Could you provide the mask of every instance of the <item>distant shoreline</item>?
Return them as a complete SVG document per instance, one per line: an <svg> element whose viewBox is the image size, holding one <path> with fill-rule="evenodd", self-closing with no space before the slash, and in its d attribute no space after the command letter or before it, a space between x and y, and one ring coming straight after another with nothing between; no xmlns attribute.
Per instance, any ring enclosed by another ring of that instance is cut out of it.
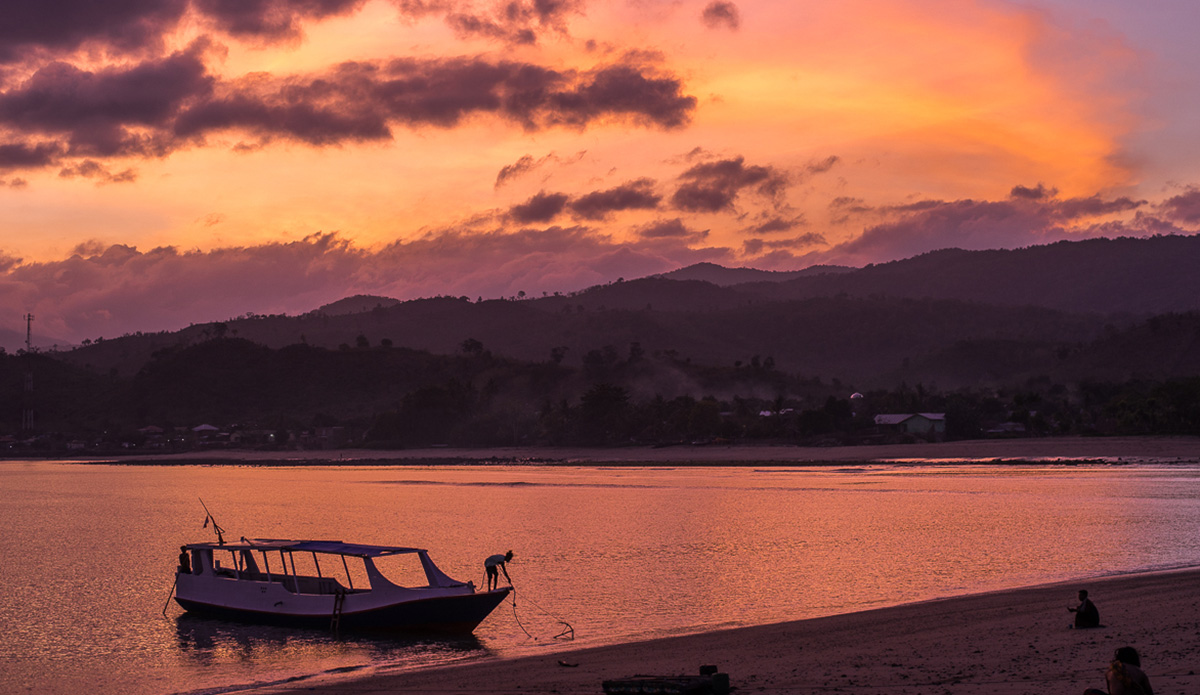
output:
<svg viewBox="0 0 1200 695"><path fill-rule="evenodd" d="M809 467L857 465L950 464L1026 465L1149 464L1200 463L1200 437L1076 437L956 441L936 443L829 447L724 444L659 447L636 446L609 448L550 447L430 448L399 450L376 450L360 449L304 451L215 450L177 453L35 459L84 464L135 465L381 466L524 465L561 466L669 466L714 467L718 466Z"/></svg>

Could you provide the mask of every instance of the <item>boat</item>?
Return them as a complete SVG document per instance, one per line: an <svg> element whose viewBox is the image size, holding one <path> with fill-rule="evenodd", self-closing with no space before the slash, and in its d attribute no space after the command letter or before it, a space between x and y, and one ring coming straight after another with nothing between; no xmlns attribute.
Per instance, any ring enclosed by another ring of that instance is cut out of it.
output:
<svg viewBox="0 0 1200 695"><path fill-rule="evenodd" d="M469 634L508 596L511 586L478 592L473 582L463 582L450 578L433 563L426 549L349 543L337 540L242 539L238 542L195 543L182 546L174 593L175 600L186 612L241 621L343 630ZM395 560L403 561L405 582L398 583L384 574L378 566Z"/></svg>

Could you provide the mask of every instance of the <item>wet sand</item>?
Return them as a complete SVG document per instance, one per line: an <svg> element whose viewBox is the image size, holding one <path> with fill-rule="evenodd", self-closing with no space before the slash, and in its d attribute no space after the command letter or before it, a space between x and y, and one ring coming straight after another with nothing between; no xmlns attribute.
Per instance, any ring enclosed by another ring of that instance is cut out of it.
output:
<svg viewBox="0 0 1200 695"><path fill-rule="evenodd" d="M739 693L849 693L901 695L1013 695L1078 694L1088 687L1104 688L1103 672L1116 647L1131 645L1138 649L1157 695L1200 692L1200 568L1090 580L940 600L830 617L505 660L497 659L427 670L375 675L361 679L309 680L252 691L259 694L419 693L423 695L482 693L501 695L601 693L603 680L640 675L693 675L703 663L719 666ZM1065 608L1075 603L1077 589L1086 587L1100 610L1103 627L1090 630L1068 629L1073 616Z"/></svg>
<svg viewBox="0 0 1200 695"><path fill-rule="evenodd" d="M359 449L312 451L215 450L104 458L97 461L149 465L202 463L209 464L231 463L269 465L415 465L517 463L556 465L823 465L888 462L923 458L922 463L940 462L1071 463L1103 462L1154 463L1200 463L1200 437L1054 437L1048 438L976 440L952 442L832 447L809 447L777 445L712 444L658 447L638 446L603 448L497 447L481 449L430 448L387 451Z"/></svg>

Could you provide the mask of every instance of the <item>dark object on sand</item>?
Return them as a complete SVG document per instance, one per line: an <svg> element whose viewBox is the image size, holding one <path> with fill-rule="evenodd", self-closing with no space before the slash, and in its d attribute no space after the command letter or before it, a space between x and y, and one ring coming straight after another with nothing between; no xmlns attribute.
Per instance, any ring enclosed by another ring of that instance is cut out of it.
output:
<svg viewBox="0 0 1200 695"><path fill-rule="evenodd" d="M705 665L700 668L700 676L657 676L637 675L627 678L609 680L603 681L602 685L605 695L643 694L649 695L728 695L731 689L728 674L717 672L717 667Z"/></svg>

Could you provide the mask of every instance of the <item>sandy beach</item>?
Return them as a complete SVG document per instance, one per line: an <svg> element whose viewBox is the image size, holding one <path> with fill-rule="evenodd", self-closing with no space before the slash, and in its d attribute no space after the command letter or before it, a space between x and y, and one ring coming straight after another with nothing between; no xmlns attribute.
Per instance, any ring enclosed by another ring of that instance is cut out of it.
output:
<svg viewBox="0 0 1200 695"><path fill-rule="evenodd" d="M1079 694L1089 687L1104 688L1103 672L1117 646L1137 647L1157 695L1200 692L1200 568L1098 579L954 598L800 621L504 660L491 660L436 669L321 682L317 679L254 690L258 694L419 693L424 695L484 692L500 694L548 694L601 693L603 680L641 675L693 675L703 663L719 666L739 693L819 693L999 695ZM1078 588L1087 588L1100 611L1103 627L1089 630L1068 629L1073 616L1066 609L1075 603Z"/></svg>

